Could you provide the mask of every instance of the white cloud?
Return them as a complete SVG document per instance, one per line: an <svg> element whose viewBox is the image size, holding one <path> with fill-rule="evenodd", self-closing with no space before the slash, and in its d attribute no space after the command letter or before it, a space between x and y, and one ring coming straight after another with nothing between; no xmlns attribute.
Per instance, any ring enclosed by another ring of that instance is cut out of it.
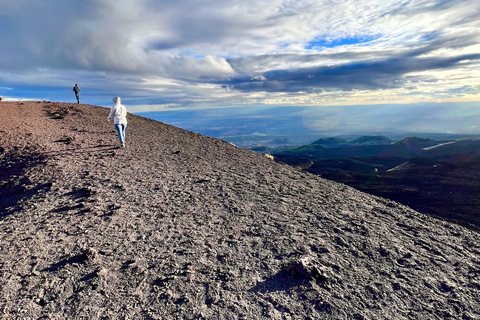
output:
<svg viewBox="0 0 480 320"><path fill-rule="evenodd" d="M292 84L268 77L277 71L291 71L346 66L358 63L371 64L400 56L406 59L436 59L471 54L471 61L464 60L446 70L422 70L397 75L392 81L414 76L437 81L387 89L390 93L383 96L373 89L366 95L384 99L395 96L400 100L408 98L397 93L416 87L411 96L423 99L446 99L445 93L467 86L478 74L478 60L472 55L479 54L480 26L477 1L413 1L407 0L323 1L313 0L225 1L91 0L76 2L59 0L39 1L17 0L0 0L0 85L6 87L37 86L68 87L73 80L83 83L84 88L110 94L119 90L132 97L146 103L185 106L213 104L280 103L291 101L308 104L345 101L345 96L356 97L351 91L331 90L327 99L324 87L309 87L298 81L299 89L290 90ZM259 83L250 85L258 92L222 90L219 81L242 77ZM321 82L319 74L309 73L303 78ZM465 93L457 99L471 99L473 93Z"/></svg>
<svg viewBox="0 0 480 320"><path fill-rule="evenodd" d="M265 81L267 80L265 76L261 75L259 75L252 77L251 80L258 81Z"/></svg>

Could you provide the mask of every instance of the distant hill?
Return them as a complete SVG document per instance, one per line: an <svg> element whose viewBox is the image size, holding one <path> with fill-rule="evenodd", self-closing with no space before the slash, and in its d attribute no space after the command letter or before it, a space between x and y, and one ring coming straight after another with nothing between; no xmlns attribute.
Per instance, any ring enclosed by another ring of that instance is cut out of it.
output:
<svg viewBox="0 0 480 320"><path fill-rule="evenodd" d="M463 139L450 141L437 141L429 138L407 137L393 144L379 145L346 146L336 148L315 150L309 149L309 145L280 152L274 153L277 159L293 166L297 166L295 159L310 160L314 163L302 169L335 181L345 183L360 190L398 201L422 212L454 220L460 223L468 224L480 229L480 218L477 214L480 210L480 139L476 138Z"/></svg>
<svg viewBox="0 0 480 320"><path fill-rule="evenodd" d="M291 156L302 157L312 159L341 159L355 157L398 157L402 158L406 157L423 156L425 149L445 142L447 141L438 141L426 138L408 137L394 143L389 138L380 136L364 136L349 142L344 142L338 138L327 138L324 140L320 139L311 144L285 149L271 150L272 153L282 154ZM325 140L328 144L322 144Z"/></svg>
<svg viewBox="0 0 480 320"><path fill-rule="evenodd" d="M419 144L432 143L436 140L428 138L412 137L407 137L397 142L394 144L401 145L408 145Z"/></svg>
<svg viewBox="0 0 480 320"><path fill-rule="evenodd" d="M277 139L273 139L270 143L270 145L293 145L294 143L292 139L288 138L275 138Z"/></svg>
<svg viewBox="0 0 480 320"><path fill-rule="evenodd" d="M29 101L0 103L0 308L3 319L443 319L475 319L480 317L478 302L479 295L480 245L476 231L420 213L396 202L359 191L346 185L324 179L223 141L180 129L163 123L129 114L125 149L120 149L114 126L106 121L108 109L88 105ZM369 163L357 162L365 168Z"/></svg>
<svg viewBox="0 0 480 320"><path fill-rule="evenodd" d="M349 141L340 137L327 137L321 138L311 143L311 145L318 145L323 146L327 148L333 148L348 147L354 145L388 145L392 143L392 141L390 138L382 136L362 136Z"/></svg>
<svg viewBox="0 0 480 320"><path fill-rule="evenodd" d="M358 144L365 145L387 145L392 143L392 141L390 138L383 136L363 136L358 138L351 141L350 140L350 144L355 144L360 145Z"/></svg>
<svg viewBox="0 0 480 320"><path fill-rule="evenodd" d="M291 157L284 155L276 155L276 160L290 165L297 168L305 170L310 168L314 163L314 161L307 159L292 157Z"/></svg>
<svg viewBox="0 0 480 320"><path fill-rule="evenodd" d="M253 147L249 149L251 150L258 153L270 153L270 150L273 148L266 146L260 146L256 147Z"/></svg>
<svg viewBox="0 0 480 320"><path fill-rule="evenodd" d="M349 145L348 141L344 139L336 137L328 137L324 138L321 138L311 143L311 145L320 145L328 148L332 148L344 146Z"/></svg>
<svg viewBox="0 0 480 320"><path fill-rule="evenodd" d="M297 147L294 147L290 149L286 149L285 152L286 153L306 153L322 151L326 149L326 147L322 145L310 144L309 145L305 145Z"/></svg>

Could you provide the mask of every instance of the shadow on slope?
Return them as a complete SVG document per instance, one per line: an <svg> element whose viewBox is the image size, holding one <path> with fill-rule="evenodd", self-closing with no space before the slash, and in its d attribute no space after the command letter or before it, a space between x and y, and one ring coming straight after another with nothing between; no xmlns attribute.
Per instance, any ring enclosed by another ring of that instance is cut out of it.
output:
<svg viewBox="0 0 480 320"><path fill-rule="evenodd" d="M34 153L23 153L17 149L4 155L2 155L0 159L0 219L8 214L12 214L20 210L18 204L20 200L28 199L42 191L49 190L52 185L51 181L34 185L31 181L25 174L25 172L41 164L45 163L45 157L42 155ZM0 149L0 153L2 153L4 149Z"/></svg>
<svg viewBox="0 0 480 320"><path fill-rule="evenodd" d="M285 270L281 270L281 271L261 282L260 282L255 286L248 291L253 292L263 292L261 293L272 292L283 291L304 285L308 285L309 281L306 279L298 277L295 277L289 274Z"/></svg>

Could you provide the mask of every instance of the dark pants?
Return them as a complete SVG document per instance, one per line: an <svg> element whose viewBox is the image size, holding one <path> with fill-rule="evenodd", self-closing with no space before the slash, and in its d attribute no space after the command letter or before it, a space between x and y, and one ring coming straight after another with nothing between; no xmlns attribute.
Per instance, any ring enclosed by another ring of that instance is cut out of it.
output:
<svg viewBox="0 0 480 320"><path fill-rule="evenodd" d="M76 99L77 99L77 103L79 103L79 93L75 93Z"/></svg>

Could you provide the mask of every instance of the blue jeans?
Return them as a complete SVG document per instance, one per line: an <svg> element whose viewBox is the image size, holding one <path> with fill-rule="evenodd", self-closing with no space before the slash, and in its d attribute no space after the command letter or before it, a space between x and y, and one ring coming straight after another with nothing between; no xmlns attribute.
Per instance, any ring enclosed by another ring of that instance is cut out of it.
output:
<svg viewBox="0 0 480 320"><path fill-rule="evenodd" d="M115 124L115 127L117 131L119 138L120 142L123 143L125 139L125 132L127 125L128 124Z"/></svg>

